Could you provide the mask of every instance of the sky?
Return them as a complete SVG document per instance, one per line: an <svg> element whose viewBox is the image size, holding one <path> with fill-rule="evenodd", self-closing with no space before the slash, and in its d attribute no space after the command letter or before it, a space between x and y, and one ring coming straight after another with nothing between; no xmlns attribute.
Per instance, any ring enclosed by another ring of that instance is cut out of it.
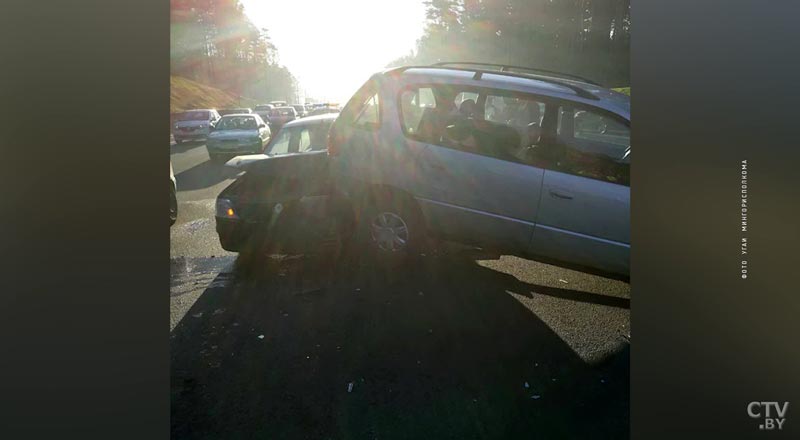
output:
<svg viewBox="0 0 800 440"><path fill-rule="evenodd" d="M240 0L251 21L259 28L267 28L269 35L279 54L279 63L285 65L294 75L300 84L300 94L321 100L343 103L373 74L385 68L386 64L399 57L408 54L416 45L416 41L422 34L425 17L425 9L421 0Z"/></svg>

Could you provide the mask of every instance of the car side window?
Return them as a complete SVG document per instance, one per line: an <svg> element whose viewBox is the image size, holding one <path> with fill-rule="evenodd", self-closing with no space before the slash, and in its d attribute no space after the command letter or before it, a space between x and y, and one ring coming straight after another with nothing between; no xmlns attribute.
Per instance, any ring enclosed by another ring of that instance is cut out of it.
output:
<svg viewBox="0 0 800 440"><path fill-rule="evenodd" d="M309 128L305 127L300 130L299 134L299 138L297 150L299 152L304 152L311 151L312 144L311 141L311 137Z"/></svg>
<svg viewBox="0 0 800 440"><path fill-rule="evenodd" d="M420 141L497 159L536 166L533 148L538 144L542 131L541 126L545 111L545 103L534 96L490 89L463 88L446 85L404 90L400 96L403 128L407 136Z"/></svg>
<svg viewBox="0 0 800 440"><path fill-rule="evenodd" d="M377 129L380 124L380 99L378 93L375 93L364 102L354 121L354 126L358 128L371 129Z"/></svg>
<svg viewBox="0 0 800 440"><path fill-rule="evenodd" d="M555 170L583 177L629 186L630 182L629 170L630 128L621 119L605 113L568 105L559 106L556 134L556 142L559 148L559 153Z"/></svg>
<svg viewBox="0 0 800 440"><path fill-rule="evenodd" d="M427 134L420 134L427 128L421 125L423 116L426 112L430 113L435 112L436 107L436 101L432 89L428 87L413 89L409 89L402 92L400 98L402 116L401 121L404 131L409 135L416 138L421 136L425 137ZM432 139L425 139L431 142Z"/></svg>
<svg viewBox="0 0 800 440"><path fill-rule="evenodd" d="M276 155L285 154L289 153L291 134L290 130L281 130L272 144L267 154L272 155Z"/></svg>

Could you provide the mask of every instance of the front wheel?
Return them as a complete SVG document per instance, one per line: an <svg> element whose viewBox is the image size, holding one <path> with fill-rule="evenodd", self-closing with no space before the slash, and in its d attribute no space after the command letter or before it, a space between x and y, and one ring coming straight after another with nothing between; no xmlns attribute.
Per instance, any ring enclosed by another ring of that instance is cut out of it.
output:
<svg viewBox="0 0 800 440"><path fill-rule="evenodd" d="M362 210L359 220L359 240L366 249L367 258L381 264L396 265L409 262L422 251L427 240L424 224L419 208L411 197L389 191L380 191L372 197L371 203Z"/></svg>

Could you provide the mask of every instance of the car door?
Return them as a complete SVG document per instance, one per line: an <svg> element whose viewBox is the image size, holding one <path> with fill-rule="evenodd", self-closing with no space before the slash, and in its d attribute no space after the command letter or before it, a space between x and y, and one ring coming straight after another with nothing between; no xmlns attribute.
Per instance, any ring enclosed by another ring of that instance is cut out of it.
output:
<svg viewBox="0 0 800 440"><path fill-rule="evenodd" d="M462 242L499 249L513 253L522 253L526 251L532 235L538 208L544 170L527 162L522 152L527 138L508 121L484 119L485 110L478 106L506 93L489 89L445 90L436 86L405 89L400 96L404 130L410 150L419 152L418 176L410 182L431 230L441 236ZM538 107L543 104L528 96L526 104Z"/></svg>
<svg viewBox="0 0 800 440"><path fill-rule="evenodd" d="M554 155L545 172L538 215L529 251L533 255L606 272L627 276L629 272L630 244L630 188L629 170L630 148L630 122L616 115L597 109L586 108L567 103L559 103L557 110L557 118L554 136L547 141Z"/></svg>

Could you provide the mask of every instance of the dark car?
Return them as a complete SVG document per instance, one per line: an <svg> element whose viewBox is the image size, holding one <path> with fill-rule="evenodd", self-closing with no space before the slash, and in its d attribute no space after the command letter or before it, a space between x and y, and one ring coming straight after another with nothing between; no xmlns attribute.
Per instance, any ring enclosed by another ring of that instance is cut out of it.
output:
<svg viewBox="0 0 800 440"><path fill-rule="evenodd" d="M222 116L228 115L231 114L249 114L253 113L252 109L248 108L232 108L230 109L224 109L218 110L218 113Z"/></svg>
<svg viewBox="0 0 800 440"><path fill-rule="evenodd" d="M269 115L274 106L270 104L261 104L255 106L254 113L258 114L263 120L269 123Z"/></svg>
<svg viewBox="0 0 800 440"><path fill-rule="evenodd" d="M297 113L294 107L286 106L284 107L278 107L271 110L269 114L269 123L273 129L279 128L284 124L292 121L297 119Z"/></svg>
<svg viewBox="0 0 800 440"><path fill-rule="evenodd" d="M279 249L286 251L300 250L330 242L331 234L337 224L337 216L333 215L329 199L330 186L326 145L327 134L336 114L294 121L286 124L268 144L264 156L243 156L241 160L233 159L227 165L243 168L246 172L220 193L216 202L216 228L222 247L226 250L236 252L254 252Z"/></svg>

